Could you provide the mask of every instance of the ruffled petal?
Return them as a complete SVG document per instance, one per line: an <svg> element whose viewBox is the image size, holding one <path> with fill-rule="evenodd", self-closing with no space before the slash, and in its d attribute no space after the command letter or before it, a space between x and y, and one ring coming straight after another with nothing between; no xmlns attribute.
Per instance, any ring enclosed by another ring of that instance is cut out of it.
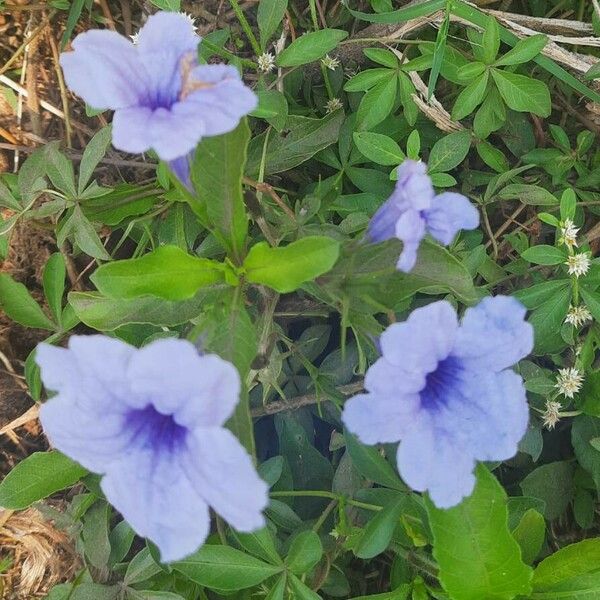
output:
<svg viewBox="0 0 600 600"><path fill-rule="evenodd" d="M466 311L456 337L456 344L452 354L458 357L471 369L502 371L526 357L533 350L533 328L525 319L526 309L516 299L506 296L487 297L476 306Z"/></svg>
<svg viewBox="0 0 600 600"><path fill-rule="evenodd" d="M255 93L243 83L236 68L228 65L201 65L194 69L190 78L190 86L193 87L196 83L209 85L190 93L181 103L190 106L189 110L201 116L204 123L204 131L203 136L215 136L231 131L236 128L242 117L255 109L258 104L258 99Z"/></svg>
<svg viewBox="0 0 600 600"><path fill-rule="evenodd" d="M128 373L130 384L138 403L137 407L142 408L150 403L162 414L171 415L177 423L186 427L202 426L207 427L220 426L231 416L238 402L241 385L238 373L234 366L216 355L201 355L191 342L185 340L168 338L155 341L137 351L130 363Z"/></svg>
<svg viewBox="0 0 600 600"><path fill-rule="evenodd" d="M399 441L412 425L412 421L419 405L419 397L415 394L384 396L371 393L367 394L358 394L345 402L342 420L346 428L352 433L357 436L362 443L370 445L381 443L391 443Z"/></svg>
<svg viewBox="0 0 600 600"><path fill-rule="evenodd" d="M394 200L390 198L383 203L375 213L368 224L367 235L370 242L377 243L381 242L395 237L396 229L396 224L403 212Z"/></svg>
<svg viewBox="0 0 600 600"><path fill-rule="evenodd" d="M398 396L402 394L413 394L422 390L425 384L425 373L420 371L407 371L400 365L390 363L385 357L381 357L374 364L370 366L365 376L365 389L377 395L385 395Z"/></svg>
<svg viewBox="0 0 600 600"><path fill-rule="evenodd" d="M439 362L447 357L454 345L458 324L455 310L448 301L438 301L421 308L414 310L405 322L394 324L387 328L381 336L380 343L383 355L387 361L402 368L410 373L427 374L435 370Z"/></svg>
<svg viewBox="0 0 600 600"><path fill-rule="evenodd" d="M199 489L181 466L186 460L183 449L176 453L146 452L140 451L124 454L121 461L111 466L101 483L101 487L108 500L124 517L138 535L148 538L158 546L163 562L183 559L201 546L209 533L210 519L207 504L199 494Z"/></svg>
<svg viewBox="0 0 600 600"><path fill-rule="evenodd" d="M120 151L136 154L142 153L148 151L152 146L152 139L150 127L152 116L152 109L141 106L134 106L136 107L123 108L116 111L113 116L112 139L112 145Z"/></svg>
<svg viewBox="0 0 600 600"><path fill-rule="evenodd" d="M468 230L475 229L479 224L479 214L468 198L460 194L451 192L445 192L435 197L432 202L431 208L425 211L425 217L427 224L427 230L437 241L446 246L450 244L458 232L462 229Z"/></svg>
<svg viewBox="0 0 600 600"><path fill-rule="evenodd" d="M419 211L428 209L430 206L435 194L430 178L427 174L427 168L425 163L407 159L397 168L397 180L394 192L391 197L401 210L414 210Z"/></svg>
<svg viewBox="0 0 600 600"><path fill-rule="evenodd" d="M396 223L395 228L395 234L403 243L403 248L396 267L403 272L409 272L414 266L416 262L418 248L422 239L425 235L426 228L426 224L420 213L414 210L408 210L402 214Z"/></svg>
<svg viewBox="0 0 600 600"><path fill-rule="evenodd" d="M400 475L411 488L417 491L428 491L432 502L439 508L450 508L472 493L475 483L473 472L475 461L455 440L436 430L433 422L426 413L421 412L419 419L415 419L412 426L400 444L397 455L397 463Z"/></svg>
<svg viewBox="0 0 600 600"><path fill-rule="evenodd" d="M89 105L97 109L117 109L138 104L149 95L150 83L149 77L138 56L135 46L126 38L114 32L105 30L91 30L77 36L72 44L74 51L61 54L60 61L68 87Z"/></svg>
<svg viewBox="0 0 600 600"><path fill-rule="evenodd" d="M220 515L237 530L247 532L256 530L264 526L265 522L262 512L268 505L268 486L258 475L250 457L235 436L229 430L213 428L209 429L199 428L193 432L189 443L190 451L185 468L186 472L205 501Z"/></svg>

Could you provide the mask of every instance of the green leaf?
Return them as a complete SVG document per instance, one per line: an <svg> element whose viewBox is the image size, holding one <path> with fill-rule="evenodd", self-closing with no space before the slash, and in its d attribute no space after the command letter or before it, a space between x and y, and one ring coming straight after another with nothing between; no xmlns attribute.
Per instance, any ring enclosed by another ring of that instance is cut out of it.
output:
<svg viewBox="0 0 600 600"><path fill-rule="evenodd" d="M21 510L40 500L77 482L88 471L58 451L49 452L35 452L15 466L12 470L0 483L0 507L11 510Z"/></svg>
<svg viewBox="0 0 600 600"><path fill-rule="evenodd" d="M500 30L497 22L495 18L491 16L488 16L482 39L482 46L481 51L484 62L489 65L494 62L498 52L500 44Z"/></svg>
<svg viewBox="0 0 600 600"><path fill-rule="evenodd" d="M547 557L539 563L534 572L533 584L535 592L549 590L569 580L588 573L597 573L600 560L600 538L593 538L584 540L564 547ZM553 596L557 598L562 597L576 599L572 596ZM590 599L598 597L595 595L589 595ZM576 598L584 598L583 595Z"/></svg>
<svg viewBox="0 0 600 600"><path fill-rule="evenodd" d="M560 204L560 214L563 221L567 219L572 219L575 217L577 201L576 195L573 189L566 189L563 193L561 197Z"/></svg>
<svg viewBox="0 0 600 600"><path fill-rule="evenodd" d="M353 10L347 7L347 10L356 18L360 20L375 23L396 24L432 14L445 8L447 4L447 0L426 0L416 5L408 6L395 11L375 14L371 14Z"/></svg>
<svg viewBox="0 0 600 600"><path fill-rule="evenodd" d="M389 115L393 108L397 93L398 79L392 71L388 79L384 79L366 92L363 97L358 108L355 126L356 130L367 130L371 129L381 122Z"/></svg>
<svg viewBox="0 0 600 600"><path fill-rule="evenodd" d="M266 48L267 44L283 20L288 3L288 0L263 0L258 3L257 20L259 29L261 46L263 50Z"/></svg>
<svg viewBox="0 0 600 600"><path fill-rule="evenodd" d="M104 156L111 141L112 128L110 125L103 128L96 133L89 142L84 150L79 169L78 194L81 195L87 186L97 165Z"/></svg>
<svg viewBox="0 0 600 600"><path fill-rule="evenodd" d="M27 327L54 330L56 327L52 321L48 318L34 299L30 295L25 285L15 281L7 273L0 273L0 306L9 318Z"/></svg>
<svg viewBox="0 0 600 600"><path fill-rule="evenodd" d="M337 29L323 29L318 31L307 33L299 37L280 53L277 57L276 64L281 67L291 67L306 64L322 58L326 54L336 48L339 42L348 36L348 31Z"/></svg>
<svg viewBox="0 0 600 600"><path fill-rule="evenodd" d="M492 69L492 76L501 95L506 103L511 109L522 112L529 112L545 118L551 114L551 100L548 88L544 82L525 76L496 69Z"/></svg>
<svg viewBox="0 0 600 600"><path fill-rule="evenodd" d="M526 249L521 255L524 259L531 263L543 265L557 265L566 262L567 254L561 249L547 245L539 245Z"/></svg>
<svg viewBox="0 0 600 600"><path fill-rule="evenodd" d="M592 476L597 490L600 490L600 452L595 444L596 438L600 437L600 419L592 416L584 415L575 417L571 431L571 442L578 461L582 468L589 472Z"/></svg>
<svg viewBox="0 0 600 600"><path fill-rule="evenodd" d="M382 134L365 131L361 132L354 132L353 137L354 141L359 151L368 159L380 165L389 166L397 166L406 158L399 145L391 138Z"/></svg>
<svg viewBox="0 0 600 600"><path fill-rule="evenodd" d="M293 538L291 545L285 560L288 569L295 574L301 574L306 573L313 569L320 560L323 553L323 548L318 534L311 530L307 530L300 533Z"/></svg>
<svg viewBox="0 0 600 600"><path fill-rule="evenodd" d="M544 188L536 185L522 184L509 184L503 188L498 192L497 197L502 200L518 200L524 204L540 206L556 206L558 202L557 198L550 192Z"/></svg>
<svg viewBox="0 0 600 600"><path fill-rule="evenodd" d="M104 247L96 231L88 219L84 214L79 205L75 206L70 215L63 224L63 229L62 233L65 237L72 233L76 244L88 255L101 260L110 260L111 258Z"/></svg>
<svg viewBox="0 0 600 600"><path fill-rule="evenodd" d="M430 100L435 90L436 84L441 70L445 55L446 44L449 30L451 11L451 5L448 3L443 22L438 31L435 42L429 79L428 84L427 99Z"/></svg>
<svg viewBox="0 0 600 600"><path fill-rule="evenodd" d="M257 531L249 533L245 533L234 531L232 533L237 541L246 551L260 559L275 565L279 565L283 562L276 549L274 537L267 526Z"/></svg>
<svg viewBox="0 0 600 600"><path fill-rule="evenodd" d="M452 110L451 117L455 120L461 120L473 112L483 101L486 93L490 73L486 71L478 77L461 91L456 100Z"/></svg>
<svg viewBox="0 0 600 600"><path fill-rule="evenodd" d="M172 563L172 567L197 584L213 589L225 591L235 591L257 585L269 577L281 572L281 567L273 566L228 546L212 545L206 544L195 553L183 560Z"/></svg>
<svg viewBox="0 0 600 600"><path fill-rule="evenodd" d="M124 578L124 583L129 586L130 585L137 584L147 580L161 572L162 568L154 559L149 549L145 547L132 558L127 567Z"/></svg>
<svg viewBox="0 0 600 600"><path fill-rule="evenodd" d="M406 488L392 467L379 452L375 447L365 445L360 443L357 438L348 432L345 433L346 448L357 471L368 480L372 481L386 487L400 491L406 491Z"/></svg>
<svg viewBox="0 0 600 600"><path fill-rule="evenodd" d="M402 495L386 506L369 521L363 531L354 552L358 558L366 559L370 559L380 554L386 550L389 545L400 518L405 507L405 496Z"/></svg>
<svg viewBox="0 0 600 600"><path fill-rule="evenodd" d="M291 597L295 600L321 600L321 596L313 591L304 583L294 575L290 575L289 580L289 585L291 592Z"/></svg>
<svg viewBox="0 0 600 600"><path fill-rule="evenodd" d="M540 552L544 543L546 526L543 515L538 512L534 509L528 509L525 513L512 534L515 539L520 546L523 560L527 564L532 564Z"/></svg>
<svg viewBox="0 0 600 600"><path fill-rule="evenodd" d="M477 481L473 494L456 507L445 510L437 509L428 498L426 504L434 539L433 554L439 565L439 577L443 587L454 600L511 599L518 595L527 595L531 590L532 570L522 562L518 544L511 536L507 526L508 515L505 491L495 478L482 464L476 469Z"/></svg>
<svg viewBox="0 0 600 600"><path fill-rule="evenodd" d="M281 293L291 292L299 288L303 282L311 281L330 270L336 262L339 255L340 243L335 239L322 236L309 236L296 241L284 247L271 247L265 242L260 242L252 247L243 264L246 274L246 278L249 282L265 285L272 288Z"/></svg>
<svg viewBox="0 0 600 600"><path fill-rule="evenodd" d="M62 311L62 300L65 288L66 268L64 259L61 253L58 252L51 255L44 268L43 277L43 285L45 297L57 323L61 323Z"/></svg>
<svg viewBox="0 0 600 600"><path fill-rule="evenodd" d="M497 147L483 140L482 140L477 143L476 148L477 152L486 165L487 165L499 173L505 173L509 168L508 162L502 151Z"/></svg>
<svg viewBox="0 0 600 600"><path fill-rule="evenodd" d="M0 206L20 213L24 208L14 196L10 189L0 180Z"/></svg>
<svg viewBox="0 0 600 600"><path fill-rule="evenodd" d="M547 504L543 515L549 520L554 520L562 515L573 498L573 467L568 461L559 461L540 466L525 477L520 485L524 495L541 499Z"/></svg>
<svg viewBox="0 0 600 600"><path fill-rule="evenodd" d="M529 61L536 57L544 48L548 40L547 36L542 34L536 34L526 38L522 39L517 42L511 50L494 63L494 66L503 66L521 64Z"/></svg>
<svg viewBox="0 0 600 600"><path fill-rule="evenodd" d="M97 292L71 292L68 296L69 302L79 319L88 326L100 331L112 331L124 325L131 324L147 324L172 327L191 320L199 315L203 311L207 290L202 289L194 297L183 301L170 301L154 296L143 296L131 299L119 299L107 298Z"/></svg>
<svg viewBox="0 0 600 600"><path fill-rule="evenodd" d="M190 298L198 292L199 288L224 281L223 269L219 263L208 259L190 255L176 246L163 246L139 258L128 259L104 264L93 273L91 279L101 293L112 298L130 299L146 295L152 295L168 300L182 300Z"/></svg>
<svg viewBox="0 0 600 600"><path fill-rule="evenodd" d="M530 316L529 321L534 328L535 349L536 354L544 354L559 348L565 345L560 336L560 329L563 323L569 307L571 299L571 289L569 285L561 289L557 289L554 295L536 308Z"/></svg>
<svg viewBox="0 0 600 600"><path fill-rule="evenodd" d="M353 92L366 91L385 79L387 80L390 76L390 70L387 68L375 68L362 71L350 78L344 85L343 90L349 92Z"/></svg>
<svg viewBox="0 0 600 600"><path fill-rule="evenodd" d="M428 161L428 173L446 172L451 170L458 166L466 157L470 147L471 138L469 130L464 130L449 134L438 140L431 149Z"/></svg>
<svg viewBox="0 0 600 600"><path fill-rule="evenodd" d="M78 197L75 186L75 176L72 162L59 151L59 142L52 142L43 147L46 173L54 186L58 189L66 194L70 198Z"/></svg>
<svg viewBox="0 0 600 600"><path fill-rule="evenodd" d="M367 48L363 49L363 53L372 61L382 65L389 68L394 69L398 68L399 64L398 59L394 53L389 50L381 48Z"/></svg>
<svg viewBox="0 0 600 600"><path fill-rule="evenodd" d="M191 172L191 177L200 201L206 209L206 213L210 221L216 228L216 232L227 249L237 258L241 257L247 234L248 222L243 199L242 182L250 133L246 119L243 119L235 130L223 135L204 137L197 146Z"/></svg>

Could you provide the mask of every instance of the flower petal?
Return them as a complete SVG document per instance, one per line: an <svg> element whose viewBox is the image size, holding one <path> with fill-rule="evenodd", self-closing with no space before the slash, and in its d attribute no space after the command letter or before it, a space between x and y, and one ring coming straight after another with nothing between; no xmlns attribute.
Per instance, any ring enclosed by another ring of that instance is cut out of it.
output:
<svg viewBox="0 0 600 600"><path fill-rule="evenodd" d="M380 343L383 355L387 361L402 368L412 374L426 374L434 371L439 362L447 357L453 347L458 326L456 311L448 301L438 301L421 308L414 310L405 322L394 324L387 328L381 336Z"/></svg>
<svg viewBox="0 0 600 600"><path fill-rule="evenodd" d="M202 426L207 427L222 425L232 414L238 402L241 385L238 373L234 366L216 355L201 355L191 342L179 339L168 338L154 341L136 352L129 365L128 374L131 387L137 399L137 408L142 408L150 403L162 414L171 414L176 422L186 427Z"/></svg>
<svg viewBox="0 0 600 600"><path fill-rule="evenodd" d="M358 394L345 402L342 420L346 428L352 433L357 436L362 443L370 445L381 443L391 443L399 441L412 425L412 420L419 405L419 398L417 394L405 395L386 396L369 393L367 394Z"/></svg>
<svg viewBox="0 0 600 600"><path fill-rule="evenodd" d="M427 174L427 168L425 163L407 159L397 168L397 183L391 197L400 209L405 210L413 209L418 211L428 209L430 206L435 194L430 178Z"/></svg>
<svg viewBox="0 0 600 600"><path fill-rule="evenodd" d="M389 198L380 206L371 219L368 226L367 232L368 240L376 244L395 237L396 224L403 211L393 199Z"/></svg>
<svg viewBox="0 0 600 600"><path fill-rule="evenodd" d="M60 61L67 85L74 93L84 99L86 103L96 109L116 109L138 104L143 98L147 97L149 88L149 78L144 67L140 61L135 47L128 39L114 32L105 30L91 30L77 36L72 44L74 51L61 54Z"/></svg>
<svg viewBox="0 0 600 600"><path fill-rule="evenodd" d="M264 526L265 521L262 512L268 504L268 486L258 475L250 457L235 436L229 430L214 428L197 428L191 437L189 459L185 466L186 472L203 498L211 507L237 530L247 532L256 530Z"/></svg>
<svg viewBox="0 0 600 600"><path fill-rule="evenodd" d="M499 372L515 364L529 354L533 348L533 328L525 319L526 309L516 299L506 296L486 297L476 306L466 311L456 337L456 345L451 354L460 358L463 363L471 369L490 370Z"/></svg>
<svg viewBox="0 0 600 600"><path fill-rule="evenodd" d="M402 394L413 394L422 390L425 385L425 373L418 371L407 371L400 365L390 363L385 357L381 357L374 364L369 367L365 376L365 387L368 391L378 395L387 395L398 396Z"/></svg>
<svg viewBox="0 0 600 600"><path fill-rule="evenodd" d="M415 266L417 255L417 251L421 241L425 235L426 229L426 223L419 212L415 210L408 210L401 215L395 225L395 234L403 243L403 249L396 267L403 272L409 272Z"/></svg>
<svg viewBox="0 0 600 600"><path fill-rule="evenodd" d="M471 203L468 198L460 194L451 192L445 192L435 197L432 202L431 208L425 211L425 217L427 224L427 230L434 238L442 244L447 246L451 243L458 232L462 229L468 230L475 229L479 224L479 214L476 208Z"/></svg>
<svg viewBox="0 0 600 600"><path fill-rule="evenodd" d="M201 116L204 124L204 136L215 136L231 131L236 128L242 117L256 108L258 101L256 94L244 84L236 68L228 65L200 65L194 69L191 75L191 86L195 83L207 84L211 86L194 91L182 101L182 104L190 105L189 110Z"/></svg>
<svg viewBox="0 0 600 600"><path fill-rule="evenodd" d="M451 438L436 429L429 416L422 411L419 419L415 419L411 428L400 444L397 455L397 463L400 475L409 486L418 491L428 491L433 502L439 508L448 508L456 505L465 497L472 493L475 483L473 472L475 463L472 457Z"/></svg>
<svg viewBox="0 0 600 600"><path fill-rule="evenodd" d="M167 453L137 451L123 456L121 461L111 466L101 483L101 487L108 500L124 517L138 535L149 538L159 547L162 561L167 562L182 559L195 551L205 540L209 532L210 520L207 503L199 496L199 491L182 468L182 464L185 459L180 453Z"/></svg>
<svg viewBox="0 0 600 600"><path fill-rule="evenodd" d="M150 126L152 115L152 109L141 106L122 108L116 111L113 116L112 131L112 145L119 150L130 153L137 154L148 151L152 145L152 140Z"/></svg>
<svg viewBox="0 0 600 600"><path fill-rule="evenodd" d="M191 162L193 158L193 151L185 155L177 158L169 162L169 167L179 180L188 190L193 191L193 188L191 180Z"/></svg>

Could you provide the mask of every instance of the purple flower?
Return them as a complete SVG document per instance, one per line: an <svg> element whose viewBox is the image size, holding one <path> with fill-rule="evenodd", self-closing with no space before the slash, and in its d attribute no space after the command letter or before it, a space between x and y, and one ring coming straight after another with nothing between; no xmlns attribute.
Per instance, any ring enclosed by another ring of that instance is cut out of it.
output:
<svg viewBox="0 0 600 600"><path fill-rule="evenodd" d="M428 491L434 504L442 509L454 506L473 491L475 480L473 473L476 460L497 461L509 459L517 453L517 444L525 433L528 421L528 407L522 378L509 368L529 354L533 346L533 329L525 320L525 309L517 300L505 296L484 299L475 307L467 310L460 325L455 310L448 301L439 301L415 310L405 322L391 325L382 335L380 342L382 355L368 370L365 379L366 392L347 400L342 417L345 426L365 444L401 442L397 454L398 469L405 482L417 491Z"/></svg>
<svg viewBox="0 0 600 600"><path fill-rule="evenodd" d="M209 506L240 531L253 531L265 525L261 511L267 506L267 487L255 471L251 458L231 432L223 427L238 402L240 379L234 366L215 355L200 355L189 341L173 339L156 340L139 350L115 339L97 335L70 337L68 350L41 343L38 347L36 358L46 387L59 393L42 406L39 418L52 445L91 471L104 475L100 484L107 498L138 533L156 543L164 561L178 560L195 551L205 540L210 528Z"/></svg>
<svg viewBox="0 0 600 600"><path fill-rule="evenodd" d="M427 168L424 163L406 159L399 167L397 171L398 178L394 192L378 210L373 217L369 225L367 235L372 242L380 242L395 237L403 241L403 249L396 267L405 272L411 271L416 262L419 244L427 232L443 245L449 245L460 229L475 229L479 223L479 215L476 209L465 196L449 191L436 196L431 181L426 172Z"/></svg>
<svg viewBox="0 0 600 600"><path fill-rule="evenodd" d="M186 15L160 11L149 18L138 34L135 44L125 37L109 30L92 30L78 35L72 43L74 51L62 54L60 60L68 87L95 109L111 109L115 111L113 122L113 145L120 150L132 153L142 153L152 148L162 160L171 161L189 154L203 136L214 136L233 130L243 116L257 107L257 97L242 81L235 67L224 65L199 65L197 61L197 46L201 39L196 33L192 22Z"/></svg>

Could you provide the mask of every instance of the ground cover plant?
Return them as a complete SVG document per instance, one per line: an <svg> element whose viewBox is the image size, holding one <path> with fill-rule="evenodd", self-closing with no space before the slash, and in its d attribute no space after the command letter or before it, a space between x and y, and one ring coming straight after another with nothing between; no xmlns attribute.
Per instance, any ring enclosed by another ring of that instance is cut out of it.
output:
<svg viewBox="0 0 600 600"><path fill-rule="evenodd" d="M26 29L0 69L0 90L8 108L0 124L1 145L0 228L1 386L0 579L5 597L59 600L273 600L578 599L600 597L600 373L597 354L600 343L600 148L596 139L600 129L599 2L425 0L420 2L288 0L180 4L177 0L144 3L61 1L3 6ZM29 80L42 54L44 35L53 72L43 102Z"/></svg>

